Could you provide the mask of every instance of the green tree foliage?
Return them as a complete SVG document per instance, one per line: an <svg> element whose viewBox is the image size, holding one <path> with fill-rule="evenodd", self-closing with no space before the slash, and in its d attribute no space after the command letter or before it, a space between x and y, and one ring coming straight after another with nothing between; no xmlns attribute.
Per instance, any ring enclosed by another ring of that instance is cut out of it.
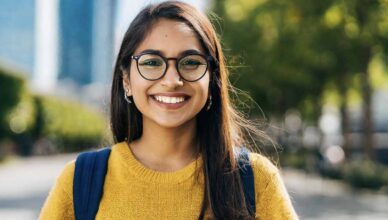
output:
<svg viewBox="0 0 388 220"><path fill-rule="evenodd" d="M388 31L387 18L387 1L332 1L280 0L275 1L259 0L219 0L214 2L213 10L221 19L221 25L215 25L219 30L232 68L233 80L238 86L249 91L256 101L268 112L281 115L289 108L298 108L308 115L309 110L317 110L311 107L315 105L319 107L323 92L327 83L336 83L339 78L343 77L342 82L347 83L348 75L364 71L371 58L363 53L363 48L367 47L372 48L379 45L385 45ZM367 17L362 19L358 17Z"/></svg>
<svg viewBox="0 0 388 220"><path fill-rule="evenodd" d="M349 120L347 114L348 92L351 87L355 88L362 94L363 104L363 130L365 135L364 144L366 155L372 158L373 141L372 137L373 127L371 97L373 90L370 83L368 67L374 56L385 56L388 48L388 0L325 1L283 0L270 1L266 0L216 0L214 4L213 11L222 19L219 29L230 63L233 76L232 80L239 87L248 91L257 103L263 108L265 113L281 117L289 108L298 108L305 118L315 122L319 115L325 91L330 84L339 94L339 101L343 122L345 140L349 139L346 135L349 131ZM353 82L355 78L360 79L356 87Z"/></svg>
<svg viewBox="0 0 388 220"><path fill-rule="evenodd" d="M79 103L42 95L34 95L30 93L26 87L26 81L21 75L7 69L0 68L0 86L1 90L0 95L0 153L2 154L7 151L4 147L12 142L14 143L16 152L22 155L30 155L33 151L33 146L45 145L40 142L50 143L50 152L40 152L43 153L62 152L68 152L77 151L92 147L97 147L105 141L109 141L108 127L106 122L106 118L101 114Z"/></svg>
<svg viewBox="0 0 388 220"><path fill-rule="evenodd" d="M60 151L69 152L82 150L91 147L96 147L100 145L108 135L107 136L108 128L104 116L78 103L69 101L64 101L57 98L45 96L35 96L34 100L36 108L36 123L32 131L33 136L37 139L42 138L47 138L56 144Z"/></svg>
<svg viewBox="0 0 388 220"><path fill-rule="evenodd" d="M232 68L233 80L237 86L249 91L251 95L266 112L276 115L282 115L290 108L299 108L307 115L314 119L319 115L320 103L320 95L327 77L325 70L335 63L328 54L317 50L313 36L319 36L319 15L323 14L329 3L323 2L307 2L298 5L296 1L256 1L246 0L234 1L226 0L224 1L215 1L214 11L222 18L222 26L220 32L226 48L231 49L226 51L231 61L230 65L238 68ZM244 67L238 67L242 58Z"/></svg>
<svg viewBox="0 0 388 220"><path fill-rule="evenodd" d="M15 108L22 98L23 94L25 91L25 80L21 76L21 74L1 67L0 70L0 139L2 139L9 135L10 135L9 120L9 115L14 108Z"/></svg>

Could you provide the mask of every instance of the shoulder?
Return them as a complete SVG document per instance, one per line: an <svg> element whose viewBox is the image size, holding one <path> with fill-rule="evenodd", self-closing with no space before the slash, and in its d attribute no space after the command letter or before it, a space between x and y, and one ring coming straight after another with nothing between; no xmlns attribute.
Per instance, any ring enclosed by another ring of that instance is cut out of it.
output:
<svg viewBox="0 0 388 220"><path fill-rule="evenodd" d="M273 164L268 158L260 154L256 153L249 153L249 159L255 176L259 177L260 180L265 182L266 180L269 181L272 177L272 176L276 175L280 172L279 171L278 167Z"/></svg>
<svg viewBox="0 0 388 220"><path fill-rule="evenodd" d="M84 154L99 152L97 151L89 151L87 152L83 152L77 155L76 159L74 159L70 161L66 164L57 178L55 184L54 189L60 191L62 191L65 195L71 199L72 199L73 195L73 185L75 172L76 164L77 159L82 155L86 155Z"/></svg>
<svg viewBox="0 0 388 220"><path fill-rule="evenodd" d="M250 153L249 156L250 161L252 168L254 176L255 186L256 195L259 196L261 195L270 188L271 188L271 185L281 185L283 184L279 168L267 157L257 153Z"/></svg>
<svg viewBox="0 0 388 220"><path fill-rule="evenodd" d="M72 160L66 164L59 176L56 183L57 187L62 189L69 197L72 197L73 187L73 181L75 169L75 160Z"/></svg>
<svg viewBox="0 0 388 220"><path fill-rule="evenodd" d="M72 192L73 188L73 177L75 165L75 161L74 160L68 163L67 163L57 179L48 196L47 197L40 214L39 219L43 220L50 219L74 219L73 202L73 196Z"/></svg>
<svg viewBox="0 0 388 220"><path fill-rule="evenodd" d="M249 156L250 161L254 175L254 180L256 204L256 212L259 219L299 219L293 207L288 193L281 176L279 168L272 163L268 158L262 155L255 153L250 153Z"/></svg>
<svg viewBox="0 0 388 220"><path fill-rule="evenodd" d="M273 164L268 157L267 157L257 153L249 153L249 158L252 169L254 176L254 182L256 198L257 200L262 199L263 195L267 194L267 191L274 187L275 187L276 189L277 185L282 185L282 181L278 167Z"/></svg>
<svg viewBox="0 0 388 220"><path fill-rule="evenodd" d="M282 179L278 167L273 164L268 157L255 153L250 153L249 156L254 176L254 180L256 199L257 201L270 199L275 194L283 194L285 190L278 190L284 188L283 180Z"/></svg>

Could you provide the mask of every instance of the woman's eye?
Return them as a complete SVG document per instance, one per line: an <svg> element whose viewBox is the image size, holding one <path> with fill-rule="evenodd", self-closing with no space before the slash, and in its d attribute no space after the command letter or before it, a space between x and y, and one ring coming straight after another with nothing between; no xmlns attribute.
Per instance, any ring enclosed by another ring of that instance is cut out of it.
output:
<svg viewBox="0 0 388 220"><path fill-rule="evenodd" d="M142 62L141 61L140 65L145 66L160 66L164 64L160 61L158 60L146 60Z"/></svg>
<svg viewBox="0 0 388 220"><path fill-rule="evenodd" d="M182 65L196 66L201 65L201 62L200 62L196 60L187 60L183 62Z"/></svg>

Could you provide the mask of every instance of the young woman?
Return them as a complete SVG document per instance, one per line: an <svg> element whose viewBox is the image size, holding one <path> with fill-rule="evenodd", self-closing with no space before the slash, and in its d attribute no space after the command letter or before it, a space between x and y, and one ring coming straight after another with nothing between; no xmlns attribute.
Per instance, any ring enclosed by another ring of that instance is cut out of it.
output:
<svg viewBox="0 0 388 220"><path fill-rule="evenodd" d="M115 66L113 79L111 99L111 126L115 142L111 149L105 181L96 219L298 219L277 169L267 158L255 153L249 153L249 160L253 171L255 211L253 215L249 212L236 157L241 147L250 145L244 136L243 128L251 127L239 114L230 103L228 75L221 47L214 29L206 16L188 4L172 1L146 7L136 17L125 34ZM73 184L75 165L74 161L66 166L49 195L42 210L40 219L74 219Z"/></svg>

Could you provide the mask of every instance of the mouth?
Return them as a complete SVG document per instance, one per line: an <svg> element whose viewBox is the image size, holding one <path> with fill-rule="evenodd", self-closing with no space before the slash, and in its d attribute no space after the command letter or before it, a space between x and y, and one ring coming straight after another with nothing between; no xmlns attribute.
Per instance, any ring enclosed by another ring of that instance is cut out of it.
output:
<svg viewBox="0 0 388 220"><path fill-rule="evenodd" d="M160 94L156 94L150 96L158 105L164 108L171 109L176 109L181 107L187 103L187 102L190 98L191 97L185 94L173 94L164 95Z"/></svg>

